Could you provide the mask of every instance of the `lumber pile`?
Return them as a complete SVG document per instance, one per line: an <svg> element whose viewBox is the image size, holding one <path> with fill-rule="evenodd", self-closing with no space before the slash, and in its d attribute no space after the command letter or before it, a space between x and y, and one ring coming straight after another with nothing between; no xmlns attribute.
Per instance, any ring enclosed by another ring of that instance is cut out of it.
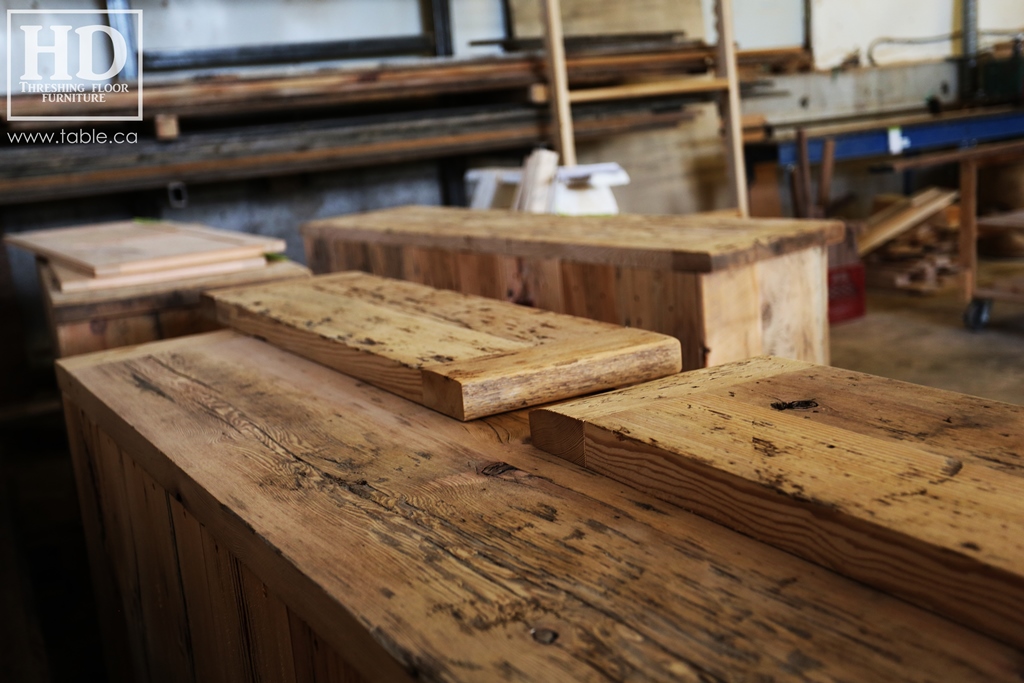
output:
<svg viewBox="0 0 1024 683"><path fill-rule="evenodd" d="M1024 474L1016 446L1024 442L1024 412L1018 407L850 372L764 356L718 369L700 370L592 398L531 412L532 442L544 450L766 542L1022 648L1024 642Z"/></svg>
<svg viewBox="0 0 1024 683"><path fill-rule="evenodd" d="M957 245L959 222L959 207L953 204L957 196L956 192L931 188L920 192L911 197L880 197L876 199L877 210L860 230L858 238L858 252L865 257L867 287L883 289L892 289L922 294L934 294L955 286L959 269L957 258Z"/></svg>
<svg viewBox="0 0 1024 683"><path fill-rule="evenodd" d="M112 289L222 275L267 267L267 256L283 252L286 245L282 240L211 228L202 225L157 221L134 220L60 229L30 231L6 236L5 243L29 250L48 261L59 292L76 292Z"/></svg>

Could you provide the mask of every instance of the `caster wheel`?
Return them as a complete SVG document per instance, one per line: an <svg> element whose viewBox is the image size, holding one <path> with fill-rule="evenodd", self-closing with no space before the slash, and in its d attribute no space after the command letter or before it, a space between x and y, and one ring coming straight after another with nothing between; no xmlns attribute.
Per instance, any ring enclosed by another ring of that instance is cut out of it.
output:
<svg viewBox="0 0 1024 683"><path fill-rule="evenodd" d="M992 299L974 299L968 305L965 310L963 316L964 323L967 328L972 331L978 331L985 327L990 319L992 303Z"/></svg>

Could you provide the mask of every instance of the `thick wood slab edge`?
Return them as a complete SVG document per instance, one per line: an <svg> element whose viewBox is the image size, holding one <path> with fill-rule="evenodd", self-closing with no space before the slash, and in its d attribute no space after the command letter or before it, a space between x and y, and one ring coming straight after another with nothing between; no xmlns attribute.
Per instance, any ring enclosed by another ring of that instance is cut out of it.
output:
<svg viewBox="0 0 1024 683"><path fill-rule="evenodd" d="M911 407L903 424L880 416L895 438L869 425L860 434L828 424L830 416L808 421L809 415L766 408L772 397L763 397L765 408L751 408L745 397L765 379L773 377L778 387L798 384L815 366L766 367L761 380L755 379L758 364L772 365L770 359L757 359L730 370L733 380L714 384L707 369L642 386L536 410L530 416L533 444L545 451L936 612L1020 647L1024 645L1024 564L1012 558L1020 556L1021 494L1024 489L1024 471L1019 450L1012 475L1001 472L1013 462L1012 450L966 451L918 444L911 433L926 431L928 400L956 405L957 395L905 385ZM1017 424L998 427L1006 438L1021 432L1024 416L1017 406L990 407L1017 416ZM801 468L822 468L817 476L786 467ZM830 409L827 397L819 396L817 402ZM989 408L986 403L975 399L975 409ZM796 453L806 453L808 460L793 460ZM945 421L955 425L958 415Z"/></svg>
<svg viewBox="0 0 1024 683"><path fill-rule="evenodd" d="M705 273L746 265L814 246L826 246L842 242L846 229L840 220L747 219L714 215L579 217L519 214L496 210L479 211L450 207L409 206L368 213L315 220L299 227L308 245L313 241L360 242L396 246L411 246L534 258L557 258L578 262ZM579 227L578 234L565 232L568 226ZM689 230L701 236L682 237Z"/></svg>
<svg viewBox="0 0 1024 683"><path fill-rule="evenodd" d="M674 374L683 366L679 339L643 330L633 329L356 272L348 272L297 282L220 291L209 294L217 321L461 420L469 420Z"/></svg>

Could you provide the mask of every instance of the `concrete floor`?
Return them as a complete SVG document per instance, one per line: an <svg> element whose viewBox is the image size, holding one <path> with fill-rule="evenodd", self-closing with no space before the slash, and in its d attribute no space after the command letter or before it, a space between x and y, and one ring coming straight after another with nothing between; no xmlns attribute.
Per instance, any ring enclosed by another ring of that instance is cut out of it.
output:
<svg viewBox="0 0 1024 683"><path fill-rule="evenodd" d="M969 332L962 323L963 306L958 290L935 296L918 296L899 293L868 292L866 317L833 326L831 330L832 365L843 368L1016 404L1024 405L1024 304L994 302L991 321L981 332ZM1003 262L983 265L982 279L1018 266ZM1024 261L1019 263L1019 274L1024 274Z"/></svg>

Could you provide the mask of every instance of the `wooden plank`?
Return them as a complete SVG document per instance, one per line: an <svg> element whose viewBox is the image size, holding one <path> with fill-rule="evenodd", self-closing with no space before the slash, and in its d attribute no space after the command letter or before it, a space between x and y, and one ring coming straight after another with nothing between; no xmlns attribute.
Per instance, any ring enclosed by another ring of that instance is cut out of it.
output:
<svg viewBox="0 0 1024 683"><path fill-rule="evenodd" d="M96 461L100 454L91 446L93 429L79 407L64 399L64 413L68 432L71 460L74 471L93 589L95 597L106 671L109 680L115 683L127 683L135 679L131 669L131 660L123 655L129 639L126 617L111 557L105 549L105 517L101 509L101 491L98 480L99 470Z"/></svg>
<svg viewBox="0 0 1024 683"><path fill-rule="evenodd" d="M957 198L959 193L954 191L946 192L934 188L921 191L911 197L907 206L898 204L870 218L865 231L858 236L858 252L862 256L871 252L892 239L951 205Z"/></svg>
<svg viewBox="0 0 1024 683"><path fill-rule="evenodd" d="M704 361L709 366L741 360L764 353L763 303L760 290L759 271L756 265L720 271L703 276L700 289L700 309L703 313L703 333Z"/></svg>
<svg viewBox="0 0 1024 683"><path fill-rule="evenodd" d="M618 412L609 412L606 400L588 417L586 400L533 412L533 442L542 448L783 549L956 620L1019 647L1024 646L1024 462L1016 445L1024 442L1024 409L809 364L782 366L764 359L741 366L750 376L745 382L722 385L706 370L652 383L645 391L658 397L637 405L635 391ZM809 401L806 408L787 409L793 401Z"/></svg>
<svg viewBox="0 0 1024 683"><path fill-rule="evenodd" d="M111 290L75 292L60 292L51 265L44 262L37 262L44 295L55 325L71 322L91 321L96 319L116 317L198 305L201 292L212 289L305 277L310 275L309 269L291 261L277 261L266 264L265 268L248 270L226 275L196 278L170 283L162 283Z"/></svg>
<svg viewBox="0 0 1024 683"><path fill-rule="evenodd" d="M1019 231L1024 231L1024 211L1016 211L1012 212L987 216L977 219L977 224L979 228L994 230Z"/></svg>
<svg viewBox="0 0 1024 683"><path fill-rule="evenodd" d="M760 353L823 364L829 364L829 328L828 315L827 255L824 247L817 247L759 262L755 265L758 293L760 298L762 339Z"/></svg>
<svg viewBox="0 0 1024 683"><path fill-rule="evenodd" d="M559 155L549 150L537 149L528 156L524 166L520 182L513 197L512 210L530 213L552 213L554 204L555 188L559 164Z"/></svg>
<svg viewBox="0 0 1024 683"><path fill-rule="evenodd" d="M573 90L568 93L569 102L573 104L637 98L698 93L714 93L729 89L729 79L692 77L690 78L660 81L636 82L615 86L597 87ZM537 104L549 103L550 94L547 88L542 86L530 89L531 101ZM487 206L473 208L491 208Z"/></svg>
<svg viewBox="0 0 1024 683"><path fill-rule="evenodd" d="M962 274L961 300L965 303L972 303L977 285L977 271L978 267L977 248L978 229L977 224L978 200L978 162L972 159L960 162L959 177L960 202L959 258Z"/></svg>
<svg viewBox="0 0 1024 683"><path fill-rule="evenodd" d="M503 254L527 258L549 258L632 267L659 268L692 272L709 272L738 266L813 246L842 242L846 229L841 221L800 221L789 219L742 219L738 217L697 215L664 216L634 215L576 217L520 214L502 211L477 211L447 207L407 207L319 220L301 226L305 239L397 245Z"/></svg>
<svg viewBox="0 0 1024 683"><path fill-rule="evenodd" d="M234 73L214 75L201 81L185 78L168 82L152 83L146 86L146 111L183 117L231 116L259 111L291 111L311 107L338 107L357 103L435 98L446 94L526 89L536 82L544 67L542 54L523 54L447 61L425 60L392 62L356 67L326 68L300 74L275 75ZM570 84L612 80L637 73L668 74L703 69L716 58L714 49L705 46L679 45L624 53L601 51L566 56ZM700 2L688 0L688 6L681 14L678 0L655 0L662 7L620 8L617 3L607 3L596 13L589 2L562 2L569 33L582 29L579 20L592 20L621 29L623 21L654 20L662 31L668 23L693 35L692 26L702 24ZM807 58L803 49L741 50L737 55L741 66L753 67L763 74L765 68ZM110 93L101 107L109 115L134 115L137 111L137 97ZM54 113L54 104L14 94L13 110L43 116ZM533 34L542 33L539 3L528 0L533 17ZM517 11L517 26L523 12Z"/></svg>
<svg viewBox="0 0 1024 683"><path fill-rule="evenodd" d="M87 447L94 456L96 493L102 520L102 538L116 584L120 604L103 606L118 610L124 615L127 657L123 649L117 656L130 662L131 681L150 681L159 677L159 672L152 671L146 648L148 642L138 575L138 557L135 550L129 509L123 477L122 453L111 437L94 424L90 424L85 436Z"/></svg>
<svg viewBox="0 0 1024 683"><path fill-rule="evenodd" d="M261 257L267 253L284 252L285 241L197 225L166 222L123 221L89 226L23 232L5 236L7 244L21 247L92 277L117 276Z"/></svg>
<svg viewBox="0 0 1024 683"><path fill-rule="evenodd" d="M161 485L177 494L212 535L229 541L240 560L368 680L483 680L507 678L580 681L768 678L775 679L1010 681L1019 674L1020 653L971 631L598 476L569 468L528 446L521 413L464 425L253 339L222 333L60 362L63 389L118 438Z"/></svg>
<svg viewBox="0 0 1024 683"><path fill-rule="evenodd" d="M568 89L568 78L562 29L561 6L559 0L542 0L544 7L544 29L548 81L552 96L550 100L554 145L561 157L562 165L571 168L577 164L574 128Z"/></svg>
<svg viewBox="0 0 1024 683"><path fill-rule="evenodd" d="M291 637L291 645L295 660L296 680L312 683L365 683L365 679L341 657L299 617L289 609L288 614Z"/></svg>
<svg viewBox="0 0 1024 683"><path fill-rule="evenodd" d="M100 278L92 277L66 267L58 260L48 265L52 270L59 289L63 292L76 292L128 287L166 282L175 282L195 278L216 276L243 271L266 268L267 264L265 257L260 256L253 258L228 261L172 269L107 276Z"/></svg>
<svg viewBox="0 0 1024 683"><path fill-rule="evenodd" d="M137 588L143 622L131 625L140 629L145 638L145 651L150 667L150 680L171 682L196 680L191 651L191 641L167 493L128 456L122 452L120 458L127 505L126 511L130 520L137 565Z"/></svg>
<svg viewBox="0 0 1024 683"><path fill-rule="evenodd" d="M679 341L663 335L596 322L353 272L294 282L222 291L210 294L220 323L272 341L276 344L459 419L464 420L678 372L681 361Z"/></svg>
<svg viewBox="0 0 1024 683"><path fill-rule="evenodd" d="M898 172L911 169L922 168L945 164L967 162L989 163L995 160L1011 160L1019 158L1024 152L1024 141L1018 141L1005 142L973 146L951 151L944 151L898 159L886 162L885 168Z"/></svg>
<svg viewBox="0 0 1024 683"><path fill-rule="evenodd" d="M248 647L250 680L295 683L295 667L287 606L270 589L243 564L238 564L241 606L245 621L245 633Z"/></svg>
<svg viewBox="0 0 1024 683"><path fill-rule="evenodd" d="M169 502L172 519L182 591L187 609L192 661L194 665L196 680L219 683L240 682L244 680L244 657L241 644L241 629L236 619L229 622L236 613L236 603L231 592L224 593L225 585L233 591L234 587L229 574L219 574L217 553L221 552L198 521L179 501L171 498Z"/></svg>
<svg viewBox="0 0 1024 683"><path fill-rule="evenodd" d="M739 81L738 76L732 0L715 0L714 7L718 40L716 47L716 73L719 78L725 79L728 88L720 99L720 109L724 127L727 165L737 207L742 218L750 217L742 128Z"/></svg>
<svg viewBox="0 0 1024 683"><path fill-rule="evenodd" d="M823 142L821 170L819 181L818 205L824 215L831 203L831 191L835 162L835 149L836 143L834 137L828 137Z"/></svg>

